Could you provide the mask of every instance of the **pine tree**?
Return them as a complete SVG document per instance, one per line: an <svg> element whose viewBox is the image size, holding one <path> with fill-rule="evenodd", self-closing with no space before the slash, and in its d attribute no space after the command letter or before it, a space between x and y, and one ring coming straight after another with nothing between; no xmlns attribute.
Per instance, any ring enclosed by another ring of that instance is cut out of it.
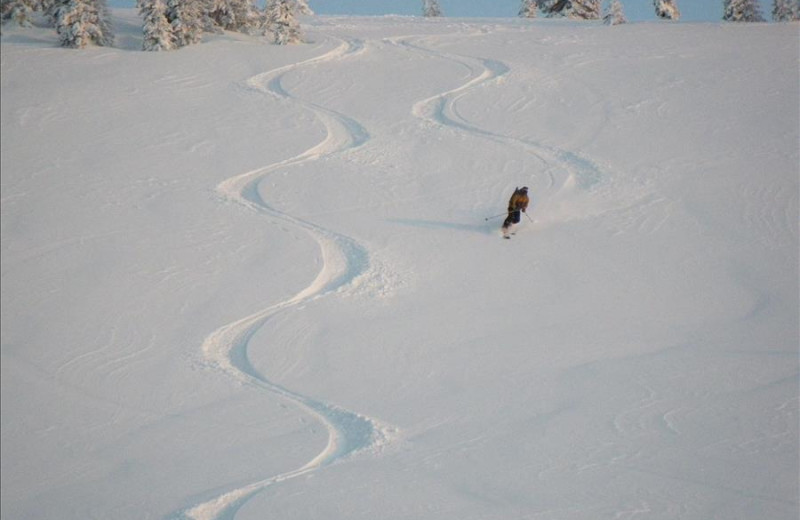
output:
<svg viewBox="0 0 800 520"><path fill-rule="evenodd" d="M301 15L313 15L314 11L309 7L307 0L296 0L297 6L297 13Z"/></svg>
<svg viewBox="0 0 800 520"><path fill-rule="evenodd" d="M173 33L176 47L183 47L197 43L201 40L203 31L203 7L200 0L167 0L165 15Z"/></svg>
<svg viewBox="0 0 800 520"><path fill-rule="evenodd" d="M275 44L281 45L302 43L302 34L299 23L296 17L298 6L295 0L268 0L267 4L265 8L266 30L271 33Z"/></svg>
<svg viewBox="0 0 800 520"><path fill-rule="evenodd" d="M260 17L254 5L252 0L210 0L207 9L206 15L212 22L216 26L225 30L246 32L257 27L260 23Z"/></svg>
<svg viewBox="0 0 800 520"><path fill-rule="evenodd" d="M53 11L55 26L60 38L61 46L75 48L83 48L92 43L101 46L109 46L113 44L113 31L110 21L110 13L106 4L105 0L58 0L54 6Z"/></svg>
<svg viewBox="0 0 800 520"><path fill-rule="evenodd" d="M571 7L569 0L538 0L539 10L548 17L566 16L568 7Z"/></svg>
<svg viewBox="0 0 800 520"><path fill-rule="evenodd" d="M678 21L680 17L680 12L677 6L677 0L654 0L655 13L659 18Z"/></svg>
<svg viewBox="0 0 800 520"><path fill-rule="evenodd" d="M611 0L605 13L603 20L606 25L617 25L627 23L627 20L624 14L622 4L620 0Z"/></svg>
<svg viewBox="0 0 800 520"><path fill-rule="evenodd" d="M765 21L757 0L724 0L723 4L724 8L723 16L723 20L731 22L761 22Z"/></svg>
<svg viewBox="0 0 800 520"><path fill-rule="evenodd" d="M443 16L443 13L440 7L439 8L438 0L423 0L423 16L428 17L439 17Z"/></svg>
<svg viewBox="0 0 800 520"><path fill-rule="evenodd" d="M592 20L601 18L601 0L556 0L550 1L539 2L540 9L549 17L568 17L573 19Z"/></svg>
<svg viewBox="0 0 800 520"><path fill-rule="evenodd" d="M800 20L800 0L774 0L772 12L772 17L775 22L783 22Z"/></svg>
<svg viewBox="0 0 800 520"><path fill-rule="evenodd" d="M170 50L175 47L175 36L173 35L172 28L165 14L167 9L162 0L138 0L137 5L139 12L144 18L143 33L144 36L142 49L145 51L159 51Z"/></svg>
<svg viewBox="0 0 800 520"><path fill-rule="evenodd" d="M601 0L571 0L572 8L569 14L570 18L586 20L596 20L601 18Z"/></svg>
<svg viewBox="0 0 800 520"><path fill-rule="evenodd" d="M2 0L0 3L0 19L1 23L12 22L24 27L30 27L32 24L32 19L34 11L43 11L44 7L40 0Z"/></svg>
<svg viewBox="0 0 800 520"><path fill-rule="evenodd" d="M536 0L522 0L522 3L518 15L523 18L536 18L538 14L538 6Z"/></svg>

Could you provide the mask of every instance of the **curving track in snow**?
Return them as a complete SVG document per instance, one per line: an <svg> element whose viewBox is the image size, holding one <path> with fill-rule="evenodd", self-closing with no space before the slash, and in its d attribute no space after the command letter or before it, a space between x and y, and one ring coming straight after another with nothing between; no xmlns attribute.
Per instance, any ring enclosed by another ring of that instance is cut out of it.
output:
<svg viewBox="0 0 800 520"><path fill-rule="evenodd" d="M611 188L613 176L593 161L572 151L558 148L539 142L497 132L476 126L459 112L459 104L469 93L486 86L504 81L514 71L505 62L492 59L448 53L437 49L438 36L405 36L386 40L393 44L424 56L450 61L468 70L468 79L461 85L419 101L412 107L412 114L428 124L456 131L505 145L535 158L539 162L541 174L535 175L531 183L537 196L539 206L550 206L543 212L551 215L543 216L536 220L582 218L565 214L561 206L565 196L577 193L592 193L592 202L584 201L582 209L576 215L593 216L609 211L639 205L644 194L629 194L622 200L612 200L618 197ZM592 97L589 87L584 85L587 96ZM484 32L476 32L471 36L482 36Z"/></svg>
<svg viewBox="0 0 800 520"><path fill-rule="evenodd" d="M354 119L330 109L295 97L283 87L282 80L285 74L300 67L346 59L357 55L365 48L360 40L340 41L338 46L316 57L264 72L246 80L247 87L294 103L312 113L326 127L326 136L322 141L297 156L237 175L221 183L216 189L221 196L282 222L304 230L319 244L323 261L321 270L310 285L291 298L221 327L207 337L201 347L205 364L222 371L241 383L258 387L292 402L322 423L328 431L328 443L322 452L299 468L236 488L181 511L176 517L197 520L231 519L247 500L267 487L308 473L361 451L378 448L386 442L388 429L376 420L306 396L272 382L249 363L247 351L250 339L270 319L301 304L346 288L370 270L369 253L353 239L270 207L258 193L258 183L273 171L326 157L359 147L370 138L366 129Z"/></svg>

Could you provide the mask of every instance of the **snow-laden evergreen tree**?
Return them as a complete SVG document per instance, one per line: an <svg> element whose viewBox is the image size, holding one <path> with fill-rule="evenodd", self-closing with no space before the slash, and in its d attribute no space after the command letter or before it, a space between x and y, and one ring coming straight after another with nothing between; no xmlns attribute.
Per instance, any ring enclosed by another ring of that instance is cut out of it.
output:
<svg viewBox="0 0 800 520"><path fill-rule="evenodd" d="M623 6L620 0L611 0L605 12L603 19L606 25L617 25L627 23L627 20L623 11Z"/></svg>
<svg viewBox="0 0 800 520"><path fill-rule="evenodd" d="M784 22L800 20L800 0L774 0L772 12L772 17L775 22Z"/></svg>
<svg viewBox="0 0 800 520"><path fill-rule="evenodd" d="M296 0L297 6L297 13L301 15L313 15L314 13L308 4L307 0Z"/></svg>
<svg viewBox="0 0 800 520"><path fill-rule="evenodd" d="M524 18L536 18L538 14L538 6L536 0L522 0L518 16Z"/></svg>
<svg viewBox="0 0 800 520"><path fill-rule="evenodd" d="M144 19L143 30L143 42L142 49L145 51L161 51L170 50L175 47L175 37L173 34L172 28L166 16L166 6L162 0L138 0L137 5L139 12Z"/></svg>
<svg viewBox="0 0 800 520"><path fill-rule="evenodd" d="M571 0L572 5L572 9L569 15L570 18L586 20L596 20L601 18L601 0Z"/></svg>
<svg viewBox="0 0 800 520"><path fill-rule="evenodd" d="M537 0L538 7L541 13L548 17L566 16L565 9L567 5L567 0Z"/></svg>
<svg viewBox="0 0 800 520"><path fill-rule="evenodd" d="M265 9L265 16L266 32L271 33L274 43L280 45L302 43L303 39L299 23L297 20L298 4L295 0L268 0Z"/></svg>
<svg viewBox="0 0 800 520"><path fill-rule="evenodd" d="M659 18L678 21L680 17L680 12L677 6L677 0L654 0L655 13Z"/></svg>
<svg viewBox="0 0 800 520"><path fill-rule="evenodd" d="M166 0L166 18L171 27L172 32L174 36L176 47L183 47L197 43L201 40L203 31L203 5L200 0Z"/></svg>
<svg viewBox="0 0 800 520"><path fill-rule="evenodd" d="M568 17L573 19L592 20L601 18L601 0L557 0L549 1L539 2L539 7L546 16L551 17Z"/></svg>
<svg viewBox="0 0 800 520"><path fill-rule="evenodd" d="M444 15L438 3L438 0L423 0L423 16L428 17L440 17Z"/></svg>
<svg viewBox="0 0 800 520"><path fill-rule="evenodd" d="M43 11L44 7L40 0L2 0L0 3L0 19L3 23L12 22L24 27L30 27L32 24L32 19L34 11Z"/></svg>
<svg viewBox="0 0 800 520"><path fill-rule="evenodd" d="M764 20L758 0L723 0L723 20L731 22L763 22Z"/></svg>
<svg viewBox="0 0 800 520"><path fill-rule="evenodd" d="M113 44L114 35L110 19L110 14L105 0L59 0L54 4L53 15L56 29L59 35L62 47L83 48L90 44L102 46L109 46Z"/></svg>
<svg viewBox="0 0 800 520"><path fill-rule="evenodd" d="M562 17L566 16L571 6L570 0L542 0L539 6L541 11L548 17Z"/></svg>
<svg viewBox="0 0 800 520"><path fill-rule="evenodd" d="M261 23L261 17L254 5L253 0L209 0L207 8L206 16L212 21L214 25L225 30L247 32L258 27Z"/></svg>

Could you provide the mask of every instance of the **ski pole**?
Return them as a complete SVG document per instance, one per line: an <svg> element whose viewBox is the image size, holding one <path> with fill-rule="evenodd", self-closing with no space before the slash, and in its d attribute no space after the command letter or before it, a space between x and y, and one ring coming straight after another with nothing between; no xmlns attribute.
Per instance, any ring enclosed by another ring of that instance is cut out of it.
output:
<svg viewBox="0 0 800 520"><path fill-rule="evenodd" d="M489 221L489 220L503 216L506 216L510 213L508 212L500 214L494 216L488 217L485 218L485 221ZM520 210L517 210L525 214L528 219L533 223L533 219L527 213Z"/></svg>
<svg viewBox="0 0 800 520"><path fill-rule="evenodd" d="M504 213L489 217L486 217L485 220L486 221L497 218L503 216L507 216L508 214L508 212L506 212Z"/></svg>

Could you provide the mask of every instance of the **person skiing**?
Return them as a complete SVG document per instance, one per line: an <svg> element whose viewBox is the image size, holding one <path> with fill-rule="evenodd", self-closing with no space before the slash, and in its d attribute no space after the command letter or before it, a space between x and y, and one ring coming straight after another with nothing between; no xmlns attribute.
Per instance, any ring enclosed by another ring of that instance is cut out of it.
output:
<svg viewBox="0 0 800 520"><path fill-rule="evenodd" d="M508 215L502 226L502 230L504 238L509 238L509 233L512 225L520 223L521 217L521 212L526 212L526 210L530 201L528 194L528 187L524 186L521 188L517 187L509 200L508 209Z"/></svg>

